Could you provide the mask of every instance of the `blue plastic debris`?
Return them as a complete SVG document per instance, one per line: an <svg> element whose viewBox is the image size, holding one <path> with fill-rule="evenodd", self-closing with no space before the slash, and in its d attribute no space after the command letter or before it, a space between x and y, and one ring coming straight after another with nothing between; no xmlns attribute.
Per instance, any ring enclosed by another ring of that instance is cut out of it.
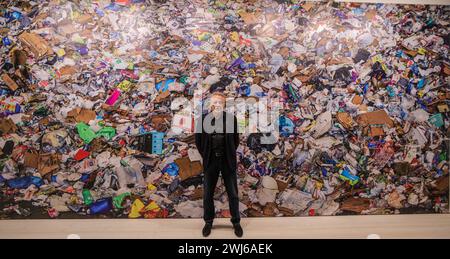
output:
<svg viewBox="0 0 450 259"><path fill-rule="evenodd" d="M35 185L36 187L40 187L43 183L43 182L42 178L37 177L33 176L25 176L27 177L18 178L10 180L7 181L7 185L11 188L18 189L25 189L29 187L31 185Z"/></svg>

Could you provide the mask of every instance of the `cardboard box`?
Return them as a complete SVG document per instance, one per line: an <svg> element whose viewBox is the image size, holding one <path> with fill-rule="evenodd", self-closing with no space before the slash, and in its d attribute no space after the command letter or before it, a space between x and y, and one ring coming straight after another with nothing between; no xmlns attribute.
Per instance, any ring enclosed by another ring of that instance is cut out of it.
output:
<svg viewBox="0 0 450 259"><path fill-rule="evenodd" d="M47 154L39 154L38 165L38 170L42 177L43 176L47 174L60 168L61 157L62 158L61 154L45 153Z"/></svg>
<svg viewBox="0 0 450 259"><path fill-rule="evenodd" d="M18 36L18 38L22 45L29 49L37 59L53 54L53 51L46 41L43 38L36 34L27 32L24 32Z"/></svg>
<svg viewBox="0 0 450 259"><path fill-rule="evenodd" d="M78 71L76 67L74 66L64 66L58 70L59 76L59 81L64 81L72 79L73 77L77 75Z"/></svg>
<svg viewBox="0 0 450 259"><path fill-rule="evenodd" d="M291 176L287 176L277 175L275 179L277 183L278 189L281 192L285 190L288 186L292 178Z"/></svg>
<svg viewBox="0 0 450 259"><path fill-rule="evenodd" d="M6 84L10 90L14 91L18 89L19 87L15 81L8 75L4 73L1 77L2 79Z"/></svg>
<svg viewBox="0 0 450 259"><path fill-rule="evenodd" d="M368 134L370 137L383 136L385 135L385 133L382 127L370 127L368 133Z"/></svg>
<svg viewBox="0 0 450 259"><path fill-rule="evenodd" d="M354 125L355 123L353 119L350 114L349 114L345 112L340 112L336 114L337 119L342 126L347 129L351 129Z"/></svg>
<svg viewBox="0 0 450 259"><path fill-rule="evenodd" d="M13 121L9 118L5 119L5 118L1 119L0 120L0 136L2 135L16 132L18 128L17 127Z"/></svg>
<svg viewBox="0 0 450 259"><path fill-rule="evenodd" d="M356 105L358 105L362 104L363 98L361 96L357 95L355 95L352 100L352 103Z"/></svg>
<svg viewBox="0 0 450 259"><path fill-rule="evenodd" d="M385 125L390 128L394 127L394 123L387 113L383 110L379 110L372 112L368 112L357 116L356 121L360 126L365 127L371 125Z"/></svg>
<svg viewBox="0 0 450 259"><path fill-rule="evenodd" d="M243 20L245 24L249 25L253 24L258 23L261 13L256 13L240 12L239 14Z"/></svg>
<svg viewBox="0 0 450 259"><path fill-rule="evenodd" d="M27 167L35 168L37 169L38 167L39 155L37 151L33 150L27 150L24 155L24 165Z"/></svg>
<svg viewBox="0 0 450 259"><path fill-rule="evenodd" d="M370 199L366 198L356 198L352 197L347 199L342 203L340 210L349 211L354 212L360 214L361 212L370 208Z"/></svg>
<svg viewBox="0 0 450 259"><path fill-rule="evenodd" d="M176 159L175 162L179 167L179 176L181 181L188 179L188 178L196 176L202 173L203 169L203 167L199 161L191 162L188 157L184 157L182 158Z"/></svg>
<svg viewBox="0 0 450 259"><path fill-rule="evenodd" d="M87 109L81 108L76 108L67 113L67 118L69 121L82 122L83 122L87 124L92 120L96 119L96 115L95 111Z"/></svg>

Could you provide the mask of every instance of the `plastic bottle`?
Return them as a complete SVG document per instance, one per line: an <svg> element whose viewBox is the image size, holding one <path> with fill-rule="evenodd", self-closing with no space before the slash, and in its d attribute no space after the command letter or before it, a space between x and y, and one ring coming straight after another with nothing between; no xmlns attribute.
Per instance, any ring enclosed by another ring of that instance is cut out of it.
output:
<svg viewBox="0 0 450 259"><path fill-rule="evenodd" d="M94 200L89 190L88 189L84 189L82 192L83 199L85 204L89 206L94 202Z"/></svg>
<svg viewBox="0 0 450 259"><path fill-rule="evenodd" d="M112 208L112 199L110 198L103 198L105 199L101 199L92 204L89 210L89 214L94 215L99 214L103 214L109 212Z"/></svg>

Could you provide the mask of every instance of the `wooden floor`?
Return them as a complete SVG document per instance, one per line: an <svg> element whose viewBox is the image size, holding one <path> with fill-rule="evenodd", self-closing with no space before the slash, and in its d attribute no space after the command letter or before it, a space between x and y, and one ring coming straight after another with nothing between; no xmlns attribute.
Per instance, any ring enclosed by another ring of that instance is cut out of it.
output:
<svg viewBox="0 0 450 259"><path fill-rule="evenodd" d="M243 219L242 223L245 233L243 238L366 238L370 235L382 238L450 238L450 215L390 215L388 216L352 216L276 218L257 218ZM12 221L0 220L0 238L67 238L67 236L85 238L182 238L186 239L201 238L201 230L203 223L201 219L181 219L125 220L119 219L103 220L18 220ZM228 219L217 219L210 238L234 238ZM355 2L407 3L409 4L424 3L420 0L351 0ZM449 4L450 0L428 0L427 4Z"/></svg>
<svg viewBox="0 0 450 259"><path fill-rule="evenodd" d="M241 221L245 232L244 238L277 238L366 238L370 235L382 238L450 238L450 215L388 215L386 216L346 216L312 217L268 218L246 218ZM0 238L57 238L64 239L69 237L92 238L174 238L191 239L202 238L201 231L203 224L202 219L153 219L149 220L141 219L134 220L122 219L110 219L86 220L0 220ZM235 238L228 219L217 219L210 238Z"/></svg>

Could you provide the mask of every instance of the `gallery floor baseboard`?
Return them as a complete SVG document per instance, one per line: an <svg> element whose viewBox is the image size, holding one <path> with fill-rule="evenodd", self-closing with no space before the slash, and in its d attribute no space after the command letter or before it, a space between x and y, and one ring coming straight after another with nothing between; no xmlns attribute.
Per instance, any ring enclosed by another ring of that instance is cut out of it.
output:
<svg viewBox="0 0 450 259"><path fill-rule="evenodd" d="M273 218L246 218L241 221L245 232L244 238L272 239L287 238L377 238L450 238L450 215L384 215L382 216L355 216L323 217L295 217ZM163 219L139 220L119 219L91 220L0 220L0 238L79 238L83 239L94 238L172 238L191 239L202 238L201 231L204 222L200 219ZM216 220L210 238L235 238L228 219L221 218Z"/></svg>

